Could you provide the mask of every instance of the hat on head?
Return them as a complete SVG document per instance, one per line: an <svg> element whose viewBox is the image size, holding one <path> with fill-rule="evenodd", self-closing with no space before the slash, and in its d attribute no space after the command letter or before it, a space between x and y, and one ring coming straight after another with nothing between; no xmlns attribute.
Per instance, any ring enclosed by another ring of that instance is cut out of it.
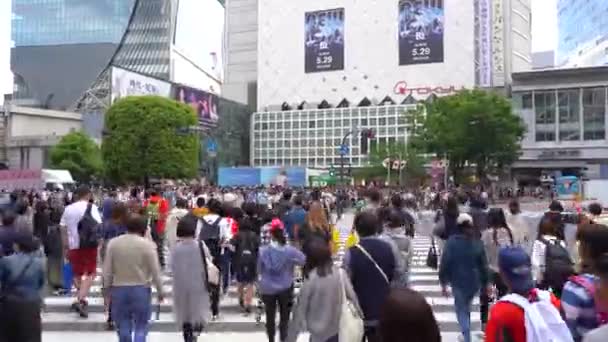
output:
<svg viewBox="0 0 608 342"><path fill-rule="evenodd" d="M524 293L534 288L535 286L532 276L531 261L527 253L520 247L505 247L500 249L498 257L498 265L501 272L513 292Z"/></svg>
<svg viewBox="0 0 608 342"><path fill-rule="evenodd" d="M463 224L468 221L471 225L473 223L473 219L470 214L464 213L460 213L457 219L457 224L459 225Z"/></svg>

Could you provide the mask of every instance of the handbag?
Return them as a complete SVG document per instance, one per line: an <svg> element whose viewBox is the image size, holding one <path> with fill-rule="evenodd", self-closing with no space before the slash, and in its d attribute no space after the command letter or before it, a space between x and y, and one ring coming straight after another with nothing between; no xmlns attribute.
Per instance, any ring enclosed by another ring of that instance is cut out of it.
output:
<svg viewBox="0 0 608 342"><path fill-rule="evenodd" d="M346 286L343 274L344 270L338 270L341 287L341 298L342 296L338 337L339 342L358 342L362 341L364 333L364 322L362 316L354 303L347 298L346 293Z"/></svg>
<svg viewBox="0 0 608 342"><path fill-rule="evenodd" d="M220 280L220 272L216 265L212 261L206 254L205 251L206 247L204 242L201 240L199 240L199 248L201 256L203 262L205 277L207 280L208 285L219 286Z"/></svg>
<svg viewBox="0 0 608 342"><path fill-rule="evenodd" d="M430 269L437 270L438 268L438 257L434 239L432 236L431 240L431 244L432 244L428 251L426 263L427 267L432 268Z"/></svg>

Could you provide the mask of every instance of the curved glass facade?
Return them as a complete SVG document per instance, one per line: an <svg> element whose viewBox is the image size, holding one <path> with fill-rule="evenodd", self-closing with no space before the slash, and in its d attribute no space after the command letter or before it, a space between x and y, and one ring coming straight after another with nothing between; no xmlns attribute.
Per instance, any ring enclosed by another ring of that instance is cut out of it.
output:
<svg viewBox="0 0 608 342"><path fill-rule="evenodd" d="M40 46L89 43L119 43L127 26L136 0L13 0L12 13L12 38L16 46Z"/></svg>

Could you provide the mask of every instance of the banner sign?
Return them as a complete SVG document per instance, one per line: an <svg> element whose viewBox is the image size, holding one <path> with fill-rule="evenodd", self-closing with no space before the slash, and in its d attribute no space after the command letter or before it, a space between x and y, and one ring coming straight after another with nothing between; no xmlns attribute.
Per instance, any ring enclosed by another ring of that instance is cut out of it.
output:
<svg viewBox="0 0 608 342"><path fill-rule="evenodd" d="M155 95L169 98L171 94L171 84L167 82L140 74L116 67L112 67L111 74L112 82L111 103L121 98L129 96L136 96Z"/></svg>
<svg viewBox="0 0 608 342"><path fill-rule="evenodd" d="M444 58L444 13L443 0L399 0L399 64L404 65L434 63L443 62Z"/></svg>
<svg viewBox="0 0 608 342"><path fill-rule="evenodd" d="M217 95L185 86L175 86L175 99L180 102L190 105L194 110L198 117L199 123L202 127L211 128L216 127L219 119L218 110L218 99Z"/></svg>
<svg viewBox="0 0 608 342"><path fill-rule="evenodd" d="M344 69L344 8L327 10L305 13L305 73L311 73Z"/></svg>
<svg viewBox="0 0 608 342"><path fill-rule="evenodd" d="M479 42L478 46L479 52L479 87L492 87L492 54L491 50L492 46L492 26L491 13L492 9L491 4L491 0L478 0L478 21L479 29L478 36Z"/></svg>
<svg viewBox="0 0 608 342"><path fill-rule="evenodd" d="M504 29L503 6L502 1L496 1L493 3L492 16L492 54L493 82L493 86L503 86L505 81L504 58Z"/></svg>

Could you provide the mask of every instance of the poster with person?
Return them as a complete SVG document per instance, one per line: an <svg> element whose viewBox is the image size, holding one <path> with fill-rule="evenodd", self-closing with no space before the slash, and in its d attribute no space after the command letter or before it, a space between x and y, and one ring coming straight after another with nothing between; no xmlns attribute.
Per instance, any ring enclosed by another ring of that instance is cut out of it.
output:
<svg viewBox="0 0 608 342"><path fill-rule="evenodd" d="M444 7L443 0L399 0L399 24L398 28L399 50L399 65L405 65L415 64L438 63L444 61Z"/></svg>
<svg viewBox="0 0 608 342"><path fill-rule="evenodd" d="M325 10L305 13L305 73L311 73L344 69L344 8Z"/></svg>
<svg viewBox="0 0 608 342"><path fill-rule="evenodd" d="M175 91L175 99L178 101L189 105L193 108L199 119L199 123L202 127L209 128L217 127L219 118L218 109L218 99L217 95L185 86L176 86Z"/></svg>

